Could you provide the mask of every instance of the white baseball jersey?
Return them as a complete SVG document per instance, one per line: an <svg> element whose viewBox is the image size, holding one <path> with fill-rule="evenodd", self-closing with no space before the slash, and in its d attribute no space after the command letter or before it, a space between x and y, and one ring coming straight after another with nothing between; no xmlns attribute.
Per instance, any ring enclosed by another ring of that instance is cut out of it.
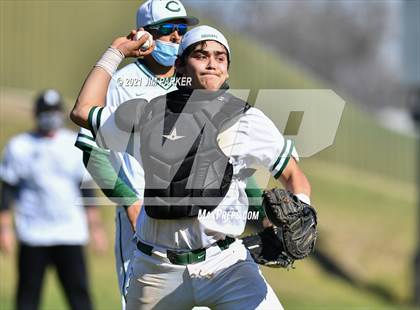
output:
<svg viewBox="0 0 420 310"><path fill-rule="evenodd" d="M18 188L18 196L16 202L15 219L18 240L33 246L70 245L81 245L86 243L88 239L88 231L84 207L77 203L80 196L80 183L86 171L83 165L81 152L72 145L77 134L66 129L61 129L52 137L42 137L34 133L24 133L12 138L6 146L0 168L0 178L5 182Z"/></svg>
<svg viewBox="0 0 420 310"><path fill-rule="evenodd" d="M169 79L157 79L139 59L137 61L122 68L113 75L108 88L106 100L106 107L111 111L115 111L119 105L131 99L140 98L149 101L154 98L176 89L175 84ZM143 197L144 179L144 173L143 169L135 159L127 153L117 152L111 152L110 159L116 171L121 171L120 175L121 179L135 191L139 198ZM81 128L75 145L83 150L86 147L99 148L89 130Z"/></svg>
<svg viewBox="0 0 420 310"><path fill-rule="evenodd" d="M106 106L109 111L115 111L118 106L129 100L137 98L145 99L149 101L154 98L176 89L175 83L168 79L157 79L139 59L137 61L122 68L113 75L108 88L106 100ZM135 249L135 244L132 240L133 236L133 232L131 226L124 208L120 206L116 210L116 232L114 253L115 251L117 275L119 283L120 291L123 296L127 282L127 271L129 263ZM143 197L144 183L144 172L142 167L136 159L127 153L117 152L111 151L109 157L114 168L118 172L118 176L135 192L140 199ZM81 128L76 142L76 146L83 150L86 148L99 148L89 130ZM125 308L125 299L122 297L123 308Z"/></svg>
<svg viewBox="0 0 420 310"><path fill-rule="evenodd" d="M192 249L205 248L226 236L237 237L244 232L246 221L246 214L248 210L248 200L245 190L247 181L237 178L233 178L229 190L223 200L211 213L204 217L188 218L182 218L174 220L149 218L143 208L137 222L137 236L140 240L155 246L174 249ZM278 179L292 156L298 158L292 140L285 140L272 121L259 110L255 108L251 108L233 125L219 134L218 141L224 153L229 156L236 176L243 168L251 168L257 165L267 168ZM119 150L125 150L127 145L127 133L119 129L115 120L115 114L112 109L95 107L92 111L89 119L90 125L96 135L98 129L107 146L112 149ZM134 148L134 156L141 162L139 150ZM189 133L176 132L183 137Z"/></svg>

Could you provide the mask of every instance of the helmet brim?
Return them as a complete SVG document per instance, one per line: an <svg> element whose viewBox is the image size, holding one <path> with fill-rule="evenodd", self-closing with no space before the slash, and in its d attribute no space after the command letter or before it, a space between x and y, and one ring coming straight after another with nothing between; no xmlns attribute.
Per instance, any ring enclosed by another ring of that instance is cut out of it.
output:
<svg viewBox="0 0 420 310"><path fill-rule="evenodd" d="M160 19L160 20L148 25L142 26L144 27L153 26L168 22L169 21L178 20L182 20L186 24L189 26L193 26L198 24L199 23L199 19L195 17L191 16L181 16L177 17L172 17Z"/></svg>

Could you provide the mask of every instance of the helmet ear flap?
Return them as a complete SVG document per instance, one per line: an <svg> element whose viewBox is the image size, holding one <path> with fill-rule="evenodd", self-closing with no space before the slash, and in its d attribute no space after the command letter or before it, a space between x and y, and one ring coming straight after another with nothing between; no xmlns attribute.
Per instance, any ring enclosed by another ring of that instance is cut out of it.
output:
<svg viewBox="0 0 420 310"><path fill-rule="evenodd" d="M35 101L34 111L35 115L38 115L43 112L48 111L63 111L64 109L64 102L62 96L57 90L53 89L49 89L40 93L37 97Z"/></svg>

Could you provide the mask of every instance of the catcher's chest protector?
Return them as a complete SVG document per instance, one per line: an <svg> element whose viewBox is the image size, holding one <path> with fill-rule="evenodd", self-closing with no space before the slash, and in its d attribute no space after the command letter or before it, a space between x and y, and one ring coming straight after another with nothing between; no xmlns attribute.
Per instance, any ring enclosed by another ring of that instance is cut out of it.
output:
<svg viewBox="0 0 420 310"><path fill-rule="evenodd" d="M246 103L226 93L219 93L210 97L209 94L175 91L153 101L145 109L141 124L141 156L145 174L145 182L144 203L146 212L150 217L162 219L172 219L197 216L201 208L210 211L216 208L226 194L231 183L233 168L228 158L220 149L216 139L223 124L242 115L249 107Z"/></svg>

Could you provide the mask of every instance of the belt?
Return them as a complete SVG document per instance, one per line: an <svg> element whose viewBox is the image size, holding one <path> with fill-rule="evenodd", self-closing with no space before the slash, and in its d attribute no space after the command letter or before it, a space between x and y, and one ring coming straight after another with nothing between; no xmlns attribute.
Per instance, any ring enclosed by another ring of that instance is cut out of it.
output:
<svg viewBox="0 0 420 310"><path fill-rule="evenodd" d="M181 265L185 265L192 264L204 261L206 258L206 248L199 249L193 250L186 252L182 252L171 250L167 250L167 257L172 264ZM148 245L138 240L137 245L138 250L151 257L153 249L153 246ZM236 239L229 237L224 238L226 239L220 240L215 243L222 251L228 248Z"/></svg>

